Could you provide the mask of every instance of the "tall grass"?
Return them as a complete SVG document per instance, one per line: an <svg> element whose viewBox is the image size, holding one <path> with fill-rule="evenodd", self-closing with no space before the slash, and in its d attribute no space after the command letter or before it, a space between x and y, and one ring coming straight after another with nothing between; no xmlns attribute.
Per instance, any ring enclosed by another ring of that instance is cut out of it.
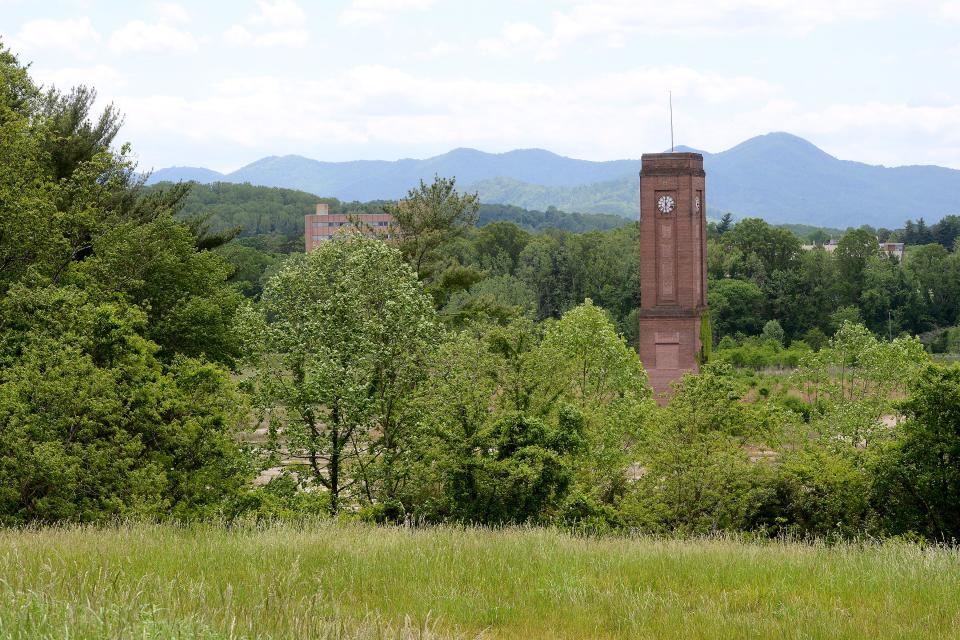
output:
<svg viewBox="0 0 960 640"><path fill-rule="evenodd" d="M297 525L223 527L219 526L125 525L110 528L70 527L0 531L0 638L772 638L960 637L960 554L955 550L895 543L856 545L812 545L783 542L751 543L732 540L584 539L545 529L380 528L320 522Z"/></svg>

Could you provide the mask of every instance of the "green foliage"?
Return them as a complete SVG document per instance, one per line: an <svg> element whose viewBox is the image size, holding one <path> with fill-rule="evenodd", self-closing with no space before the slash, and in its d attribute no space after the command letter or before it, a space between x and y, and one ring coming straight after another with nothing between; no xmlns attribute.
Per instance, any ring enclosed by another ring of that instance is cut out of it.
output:
<svg viewBox="0 0 960 640"><path fill-rule="evenodd" d="M910 380L909 397L900 406L907 419L899 428L898 436L889 446L877 465L878 487L876 498L886 523L894 533L914 532L932 539L954 542L960 538L960 512L956 509L960 495L960 469L957 464L960 454L960 368L928 364Z"/></svg>
<svg viewBox="0 0 960 640"><path fill-rule="evenodd" d="M785 340L785 333L779 322L775 320L770 320L764 325L761 337L763 340L772 342L776 345L781 347L784 346Z"/></svg>
<svg viewBox="0 0 960 640"><path fill-rule="evenodd" d="M467 290L454 292L442 309L441 315L457 326L462 326L467 322L474 319L492 319L501 322L507 322L519 315L533 315L536 311L536 301L534 293L522 280L510 275L501 275L482 279Z"/></svg>
<svg viewBox="0 0 960 640"><path fill-rule="evenodd" d="M242 486L248 465L231 439L241 420L243 405L227 375L213 364L179 357L167 368L156 359L157 346L140 335L148 318L136 307L120 302L96 302L77 288L28 288L18 285L9 291L2 302L0 333L6 337L0 352L0 445L6 454L0 463L0 519L8 524L36 521L96 521L122 516L173 516L185 518L215 515Z"/></svg>
<svg viewBox="0 0 960 640"><path fill-rule="evenodd" d="M794 448L786 449L778 462L772 489L761 520L771 533L786 533L800 537L835 538L854 538L874 529L871 505L871 475L867 469L848 453L807 441Z"/></svg>
<svg viewBox="0 0 960 640"><path fill-rule="evenodd" d="M330 213L341 214L359 212L380 212L383 203L372 203L368 205L345 203L329 198L319 198L315 195L301 191L244 184L214 183L209 185L193 184L185 199L179 215L184 219L205 216L212 232L221 233L239 227L239 237L244 238L277 234L284 239L282 249L286 252L293 250L303 250L304 234L304 216L314 213L317 202L327 203ZM151 190L162 190L170 187L170 183L161 183L150 187Z"/></svg>
<svg viewBox="0 0 960 640"><path fill-rule="evenodd" d="M817 352L809 352L801 361L795 379L811 397L814 403L822 404L832 416L829 420L834 434L855 443L884 435L885 429L879 422L881 416L892 410L891 398L905 392L908 384L929 358L917 338L898 338L891 342L879 340L861 325L845 323L837 332L826 347Z"/></svg>
<svg viewBox="0 0 960 640"><path fill-rule="evenodd" d="M733 279L710 281L708 288L708 297L712 323L719 335L733 335L737 333L752 334L759 332L763 322L762 318L763 292L759 287L750 282Z"/></svg>
<svg viewBox="0 0 960 640"><path fill-rule="evenodd" d="M810 349L804 341L794 341L789 348L783 348L777 341L760 337L746 337L739 346L735 340L728 336L721 340L715 355L716 359L739 368L744 368L758 370L770 368L789 369L796 368Z"/></svg>
<svg viewBox="0 0 960 640"><path fill-rule="evenodd" d="M437 332L432 304L399 252L379 241L356 237L323 243L316 251L289 259L267 285L259 307L246 307L242 330L252 362L258 367L256 379L259 404L284 448L304 462L303 472L328 492L330 513L337 513L346 498L372 502L394 497L405 479L395 471L399 460L407 453L405 442L413 420L407 406L408 397L426 376L425 365Z"/></svg>
<svg viewBox="0 0 960 640"><path fill-rule="evenodd" d="M521 253L516 275L537 295L538 318L558 318L566 311L589 298L612 313L619 322L640 305L637 275L639 271L639 225L635 224L611 232L576 235L557 232L538 235L532 238Z"/></svg>
<svg viewBox="0 0 960 640"><path fill-rule="evenodd" d="M41 96L15 57L0 49L0 74L5 82L0 97L0 424L0 522L11 524L63 521L101 521L119 517L172 517L190 519L233 513L253 467L233 439L246 411L229 375L217 363L232 363L238 345L230 328L239 297L225 282L229 269L217 255L201 250L203 232L172 220L185 190L180 188L144 193L126 148L109 148L121 120L112 106L93 117L94 91L81 87L65 93L52 90Z"/></svg>
<svg viewBox="0 0 960 640"><path fill-rule="evenodd" d="M758 517L756 511L765 500L770 487L766 479L771 472L765 464L750 461L743 445L780 427L783 418L764 406L755 407L742 403L725 365L713 364L704 367L700 375L686 375L677 387L668 407L659 410L647 426L639 453L643 471L624 507L628 520L648 530L695 533L748 528Z"/></svg>
<svg viewBox="0 0 960 640"><path fill-rule="evenodd" d="M720 236L718 250L708 253L710 275L715 278L733 278L750 279L762 285L777 271L786 271L794 267L800 255L801 247L799 239L789 231L772 226L757 218L748 218L739 222L728 231Z"/></svg>
<svg viewBox="0 0 960 640"><path fill-rule="evenodd" d="M711 360L713 349L713 342L712 325L709 310L705 310L701 317L700 334L699 334L701 349L698 356L699 364L703 365Z"/></svg>
<svg viewBox="0 0 960 640"><path fill-rule="evenodd" d="M569 213L550 206L543 210L532 210L510 205L485 203L479 206L478 225L482 227L497 221L511 222L526 231L540 232L552 229L576 233L595 231L606 231L629 225L633 216L631 211L630 217L605 213Z"/></svg>
<svg viewBox="0 0 960 640"><path fill-rule="evenodd" d="M450 335L439 349L431 368L431 384L422 388L420 403L424 429L413 477L421 478L405 500L419 517L477 522L505 522L542 521L550 517L577 518L576 511L567 500L569 490L602 511L619 500L628 485L625 471L630 462L626 449L652 406L645 374L636 355L616 333L606 314L588 301L545 329L522 317L505 326L476 324Z"/></svg>
<svg viewBox="0 0 960 640"><path fill-rule="evenodd" d="M242 299L237 293L224 285L231 273L229 265L215 252L197 251L189 229L169 216L161 214L147 223L124 223L107 231L93 242L94 255L77 266L80 277L91 278L108 290L121 294L148 311L148 337L161 346L161 356L168 359L180 354L196 357L204 356L231 365L239 354L239 343L233 331L233 318Z"/></svg>

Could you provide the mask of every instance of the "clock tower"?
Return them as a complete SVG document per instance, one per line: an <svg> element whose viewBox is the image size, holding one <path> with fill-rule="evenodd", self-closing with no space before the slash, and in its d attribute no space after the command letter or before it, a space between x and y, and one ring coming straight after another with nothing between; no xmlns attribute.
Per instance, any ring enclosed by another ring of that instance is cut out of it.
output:
<svg viewBox="0 0 960 640"><path fill-rule="evenodd" d="M639 313L640 355L658 402L665 403L672 383L688 371L696 372L701 358L701 322L707 311L706 267L705 175L702 155L695 153L643 154L640 180L641 307Z"/></svg>

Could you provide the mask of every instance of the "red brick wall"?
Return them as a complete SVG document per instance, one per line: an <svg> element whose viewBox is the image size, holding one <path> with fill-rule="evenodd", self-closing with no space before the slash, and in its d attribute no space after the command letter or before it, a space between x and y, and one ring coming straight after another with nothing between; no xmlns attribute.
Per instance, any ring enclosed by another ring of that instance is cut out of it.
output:
<svg viewBox="0 0 960 640"><path fill-rule="evenodd" d="M700 349L700 318L707 305L706 274L706 257L705 178L702 155L690 153L645 154L642 158L640 203L641 207L640 231L641 263L640 354L656 394L660 396L669 392L671 383L685 372L698 370L697 359ZM658 211L657 202L663 196L670 196L675 202L673 210L666 214ZM697 196L700 200L699 211L696 206Z"/></svg>

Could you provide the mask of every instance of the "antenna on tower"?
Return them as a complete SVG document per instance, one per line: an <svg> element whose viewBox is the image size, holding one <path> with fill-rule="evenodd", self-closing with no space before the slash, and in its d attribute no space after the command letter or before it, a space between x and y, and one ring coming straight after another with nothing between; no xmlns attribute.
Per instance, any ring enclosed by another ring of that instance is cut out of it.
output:
<svg viewBox="0 0 960 640"><path fill-rule="evenodd" d="M672 90L670 90L669 93L670 122L671 148L671 153L675 153L674 138L673 112L672 107Z"/></svg>

